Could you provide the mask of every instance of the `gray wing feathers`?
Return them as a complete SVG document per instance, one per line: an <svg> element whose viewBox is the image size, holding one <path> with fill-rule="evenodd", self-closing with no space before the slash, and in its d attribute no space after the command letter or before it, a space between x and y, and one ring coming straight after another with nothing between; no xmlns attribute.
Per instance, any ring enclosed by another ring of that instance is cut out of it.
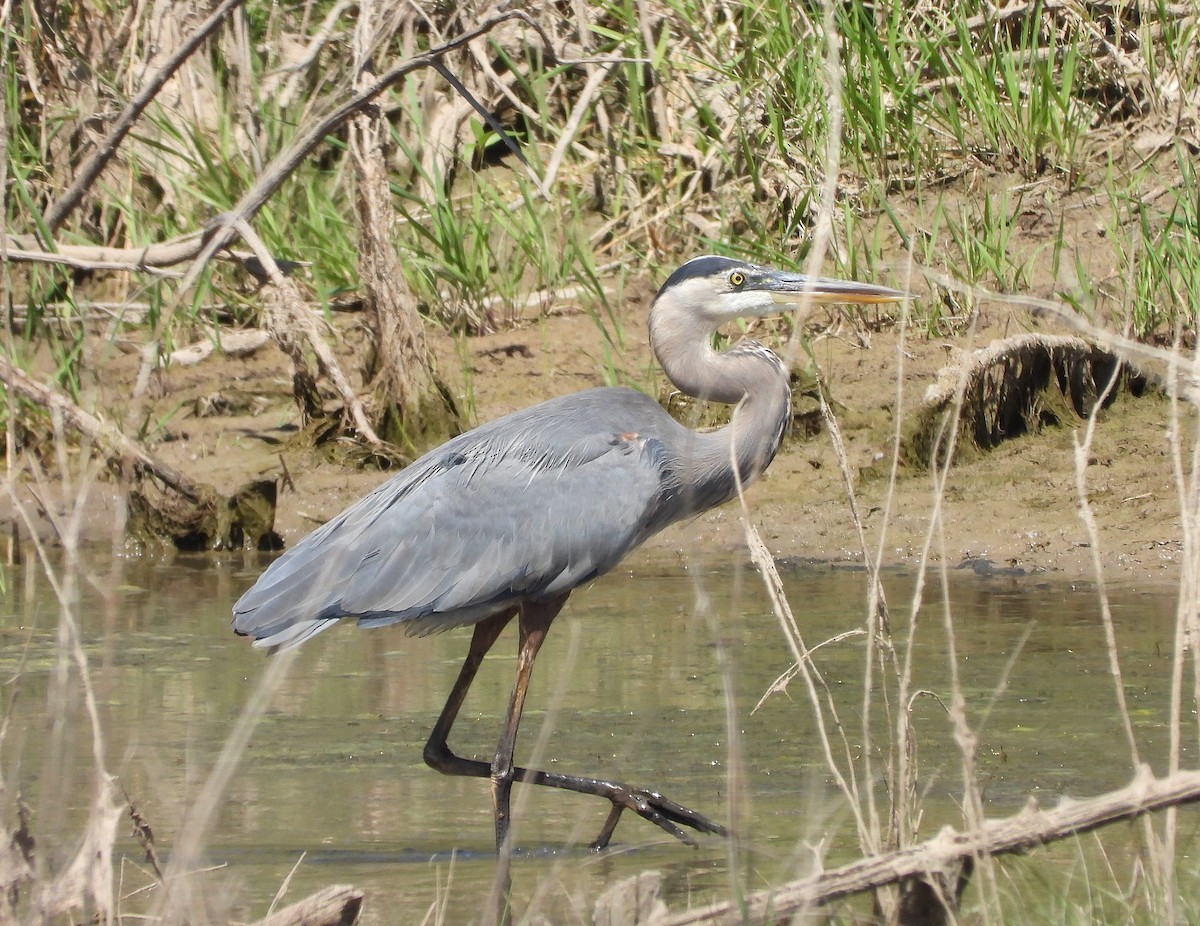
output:
<svg viewBox="0 0 1200 926"><path fill-rule="evenodd" d="M521 414L464 435L421 459L319 529L274 563L234 607L234 628L265 646L291 648L342 617L355 617L364 627L407 621L411 632L422 634L477 621L520 600L564 592L608 570L645 537L662 493L661 442L606 430L602 423L544 418L525 423Z"/></svg>

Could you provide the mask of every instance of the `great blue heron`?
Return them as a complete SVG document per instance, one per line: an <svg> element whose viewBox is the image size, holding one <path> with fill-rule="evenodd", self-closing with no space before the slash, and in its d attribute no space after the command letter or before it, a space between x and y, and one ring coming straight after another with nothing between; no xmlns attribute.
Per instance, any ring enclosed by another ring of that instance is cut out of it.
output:
<svg viewBox="0 0 1200 926"><path fill-rule="evenodd" d="M465 662L423 751L426 763L445 774L491 778L497 847L504 852L509 826L511 785L517 781L603 796L612 808L593 847L606 847L623 810L628 808L689 845L695 840L681 828L723 835L724 827L654 791L617 782L523 768L513 764L514 744L534 660L552 622L575 588L611 570L630 550L672 523L724 503L764 471L776 453L790 418L789 379L784 365L773 352L749 340L720 353L712 347L711 333L735 318L776 314L781 305L808 301L874 303L899 301L905 294L884 287L804 276L714 255L690 260L671 275L656 295L649 317L650 343L668 378L685 394L736 406L730 425L708 433L693 432L672 419L656 401L630 388L597 388L559 397L480 426L428 453L311 534L274 562L234 606L234 630L273 650L294 647L346 617L367 628L401 622L417 636L470 624L475 626ZM491 763L456 756L446 740L483 658L513 618L519 619L518 672L495 757Z"/></svg>

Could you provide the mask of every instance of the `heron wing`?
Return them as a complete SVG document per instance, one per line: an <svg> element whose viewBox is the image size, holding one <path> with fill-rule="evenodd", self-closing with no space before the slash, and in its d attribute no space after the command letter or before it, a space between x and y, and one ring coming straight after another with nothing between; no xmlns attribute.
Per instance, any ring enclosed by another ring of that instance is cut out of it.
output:
<svg viewBox="0 0 1200 926"><path fill-rule="evenodd" d="M652 426L645 437L637 426L661 424L653 416L665 414L650 400L625 390L594 390L620 396L619 409L586 393L544 405L465 434L426 456L327 523L277 560L235 606L234 628L268 646L294 646L339 618L353 617L366 626L408 621L412 633L427 633L483 619L519 601L563 593L607 571L648 534L663 494L664 479L669 475L663 445Z"/></svg>

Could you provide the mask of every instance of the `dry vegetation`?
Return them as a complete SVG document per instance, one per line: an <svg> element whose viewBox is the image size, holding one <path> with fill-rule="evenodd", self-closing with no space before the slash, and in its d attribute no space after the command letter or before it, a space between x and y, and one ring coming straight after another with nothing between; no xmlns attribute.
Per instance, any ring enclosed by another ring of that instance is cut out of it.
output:
<svg viewBox="0 0 1200 926"><path fill-rule="evenodd" d="M300 422L285 438L293 468L398 463L476 418L471 359L452 371L435 346L524 325L566 306L585 314L606 351L593 375L658 392L653 373L629 358L621 299L687 255L715 251L906 286L917 298L902 317L835 316L781 328L797 344L830 330L865 343L882 330L965 338L979 327L1070 330L1080 341L1026 340L997 365L979 356L948 373L916 438L897 419L884 470L893 489L903 466L928 466L935 490L917 558L921 578L908 623L894 627L886 603L880 553L858 519L856 467L845 457L827 388L811 387L824 439L832 440L851 500L844 513L871 576L862 685L846 704L833 699L782 595L776 602L865 857L909 849L917 842L916 735L909 722L914 648L921 634L944 634L954 663L954 617L935 606L941 508L960 433L986 434L1038 409L1021 377L1035 369L1076 418L1076 501L1090 532L1089 449L1114 370L1149 381L1167 395L1181 572L1167 785L1182 768L1198 696L1194 653L1200 572L1194 430L1196 309L1200 304L1200 28L1193 4L1100 2L844 4L673 2L534 4L506 13L502 4L182 3L0 5L0 144L4 144L0 276L7 325L0 357L7 525L53 579L60 607L61 695L82 697L94 734L95 801L88 828L70 852L36 852L19 795L0 778L0 811L13 836L0 852L0 922L114 922L124 910L114 888L113 833L133 807L114 785L75 613L79 546L100 495L117 497L116 540L129 528L198 548L272 545L276 485L293 477L274 448L237 459L238 481L171 457L180 429L241 427L271 408ZM221 917L191 892L186 878L264 695L245 715L164 870L148 862L155 914L170 923ZM976 771L975 713L958 678L945 696L962 759L963 853L974 861L979 921L994 922L1003 908ZM1129 896L1129 920L1178 921L1197 901L1176 879L1181 828L1173 809L1144 825L1144 879ZM188 374L189 351L230 356L236 338L261 330L241 391L217 362ZM1121 655L1102 594L1100 609L1118 702L1122 700ZM879 892L879 913L892 922L919 915L904 895ZM921 910L956 904L955 867ZM819 900L807 884L789 894L800 908ZM853 722L870 748L851 750L845 730ZM1130 762L1142 762L1125 709ZM892 740L871 740L880 717Z"/></svg>

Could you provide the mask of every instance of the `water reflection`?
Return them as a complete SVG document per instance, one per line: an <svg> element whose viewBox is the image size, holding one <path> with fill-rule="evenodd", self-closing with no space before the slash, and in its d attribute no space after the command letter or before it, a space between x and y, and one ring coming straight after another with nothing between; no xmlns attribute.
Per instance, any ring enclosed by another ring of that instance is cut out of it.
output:
<svg viewBox="0 0 1200 926"><path fill-rule="evenodd" d="M741 854L731 867L729 844L708 839L694 852L628 814L616 832L617 850L598 856L580 848L600 830L607 808L594 798L518 786L516 838L524 850L515 868L517 892L553 919L585 920L596 895L613 879L649 868L663 870L673 906L727 897L731 881L753 889L805 869L818 842L836 863L857 852L853 828L818 747L812 708L799 680L752 715L749 710L791 661L760 581L739 556L692 558L645 554L575 597L555 626L539 660L517 751L523 763L650 785L718 820L739 819ZM470 921L491 875L493 830L486 782L442 777L423 766L420 750L458 670L470 631L412 640L395 628L369 632L338 627L306 644L257 729L209 841L210 860L228 867L210 877L221 892L237 891L243 917L258 916L302 853L290 898L335 882L367 890L366 923L418 922L432 905L444 904L448 923ZM77 611L104 728L108 762L167 848L263 670L265 657L229 631L230 605L265 565L256 555L91 562ZM1049 803L1059 794L1087 795L1128 782L1132 768L1120 730L1094 589L1086 585L951 572L948 580L960 670L981 743L980 764L990 814L1013 813L1031 794ZM90 802L92 743L76 679L63 702L51 680L65 668L57 641L58 606L41 570L31 565L10 574L0 622L0 664L10 724L1 754L4 780L36 809L34 827L46 851L70 852L71 834ZM1174 622L1172 589L1125 587L1113 593L1126 690L1144 758L1162 770L1167 738L1165 705ZM958 761L945 711L949 680L941 594L936 582L927 591L915 642L915 686L933 693L914 702L923 790L928 794L923 833L957 821ZM809 646L860 625L866 605L866 575L853 570L798 566L784 571L788 592ZM515 665L515 640L500 643L476 681L452 740L459 753L487 759L494 748ZM864 639L858 636L821 649L818 664L839 706L850 752L861 751ZM886 584L897 629L907 634L912 577L892 572ZM881 717L870 734L879 745L889 722ZM123 839L120 850L137 859L139 847Z"/></svg>

